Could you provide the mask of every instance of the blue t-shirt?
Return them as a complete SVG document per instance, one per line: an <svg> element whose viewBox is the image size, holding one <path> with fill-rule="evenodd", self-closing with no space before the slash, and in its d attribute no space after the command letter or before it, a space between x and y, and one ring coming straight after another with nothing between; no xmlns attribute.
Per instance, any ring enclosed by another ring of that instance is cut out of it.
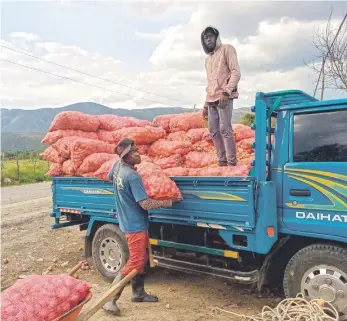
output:
<svg viewBox="0 0 347 321"><path fill-rule="evenodd" d="M116 204L120 228L123 233L133 233L147 231L149 226L148 217L148 212L141 208L138 202L148 199L148 197L140 175L134 169L127 165L123 164L119 160L113 167L109 175L109 179L113 181L115 198L116 198Z"/></svg>

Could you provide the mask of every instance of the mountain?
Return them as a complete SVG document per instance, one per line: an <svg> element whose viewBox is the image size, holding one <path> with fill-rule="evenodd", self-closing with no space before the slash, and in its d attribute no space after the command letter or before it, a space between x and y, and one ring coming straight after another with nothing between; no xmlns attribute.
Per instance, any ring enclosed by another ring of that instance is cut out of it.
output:
<svg viewBox="0 0 347 321"><path fill-rule="evenodd" d="M89 102L78 103L59 108L43 108L34 110L12 109L1 109L1 140L2 146L1 148L3 152L25 150L36 150L44 147L39 143L47 131L54 117L59 113L63 111L79 111L84 113L97 115L102 114L113 114L121 116L131 116L140 119L151 120L158 115L167 114L175 114L185 112L192 112L194 109L187 109L179 107L168 107L140 109L114 109L100 104ZM241 108L233 110L233 122L240 120L251 109L247 108Z"/></svg>
<svg viewBox="0 0 347 321"><path fill-rule="evenodd" d="M62 111L79 111L84 113L97 115L104 114L113 114L121 116L132 116L139 119L151 120L156 116L161 114L180 113L187 111L193 111L193 109L186 109L178 107L166 108L132 109L134 110L124 109L113 109L97 103L85 102L87 103L78 103L60 108L45 108L34 110L10 109L1 109L1 128L2 132L13 132L30 133L34 132L41 133L47 132L50 124L55 116Z"/></svg>
<svg viewBox="0 0 347 321"><path fill-rule="evenodd" d="M1 151L4 152L30 151L36 151L44 149L46 145L41 144L41 141L45 135L44 133L1 133Z"/></svg>

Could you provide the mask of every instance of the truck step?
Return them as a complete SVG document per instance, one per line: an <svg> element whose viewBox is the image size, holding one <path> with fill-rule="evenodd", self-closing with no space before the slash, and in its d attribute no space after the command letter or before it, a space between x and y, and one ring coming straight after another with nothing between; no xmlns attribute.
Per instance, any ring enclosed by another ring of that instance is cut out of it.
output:
<svg viewBox="0 0 347 321"><path fill-rule="evenodd" d="M219 268L188 262L167 258L160 256L153 256L157 266L186 273L194 274L207 275L213 276L219 278L239 283L248 284L253 284L258 282L259 271L255 270L248 272L235 271L227 269Z"/></svg>

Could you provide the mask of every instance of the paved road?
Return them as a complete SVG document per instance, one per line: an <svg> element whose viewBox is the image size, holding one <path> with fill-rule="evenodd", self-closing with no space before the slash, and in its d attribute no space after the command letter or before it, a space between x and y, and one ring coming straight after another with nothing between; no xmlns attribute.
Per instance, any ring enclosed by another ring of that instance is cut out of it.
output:
<svg viewBox="0 0 347 321"><path fill-rule="evenodd" d="M31 220L37 219L50 214L52 203L51 186L50 182L42 183L1 188L1 226L2 228L19 224Z"/></svg>
<svg viewBox="0 0 347 321"><path fill-rule="evenodd" d="M31 200L51 197L51 182L45 182L43 183L33 184L18 186L16 186L1 188L1 205L5 205L15 203Z"/></svg>

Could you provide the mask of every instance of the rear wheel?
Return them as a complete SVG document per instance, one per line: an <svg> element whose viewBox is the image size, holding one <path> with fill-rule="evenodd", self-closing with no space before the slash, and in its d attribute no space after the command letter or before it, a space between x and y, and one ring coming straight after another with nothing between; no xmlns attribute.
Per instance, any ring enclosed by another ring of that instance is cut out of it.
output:
<svg viewBox="0 0 347 321"><path fill-rule="evenodd" d="M309 300L321 298L333 304L340 314L340 320L347 320L347 250L343 247L326 244L314 244L304 248L295 254L289 262L285 270L283 284L286 297L294 297L300 292Z"/></svg>
<svg viewBox="0 0 347 321"><path fill-rule="evenodd" d="M114 224L105 224L100 227L96 232L93 239L92 244L92 256L94 264L98 271L106 281L112 282L113 280L123 267L126 263L129 257L129 252L126 240L124 234L120 230L118 226Z"/></svg>

